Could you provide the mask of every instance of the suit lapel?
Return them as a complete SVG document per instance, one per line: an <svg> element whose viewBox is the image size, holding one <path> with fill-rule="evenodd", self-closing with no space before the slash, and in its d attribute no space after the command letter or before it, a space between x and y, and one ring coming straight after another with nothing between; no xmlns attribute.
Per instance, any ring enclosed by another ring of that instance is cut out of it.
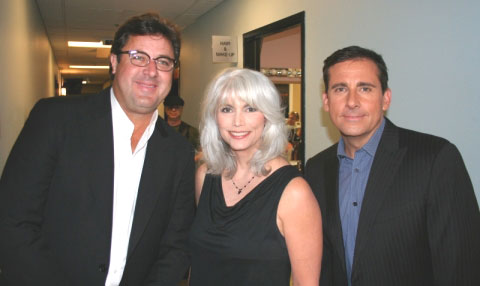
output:
<svg viewBox="0 0 480 286"><path fill-rule="evenodd" d="M339 163L336 154L336 148L332 148L333 152L331 153L325 166L325 180L326 206L326 214L325 216L327 220L328 230L330 234L331 242L334 249L343 266L345 272L345 258L341 223L339 207L338 182Z"/></svg>
<svg viewBox="0 0 480 286"><path fill-rule="evenodd" d="M113 131L110 98L110 89L106 89L98 96L92 97L88 105L88 110L84 117L83 136L85 145L89 153L84 155L88 160L88 179L90 186L90 193L98 215L98 219L102 221L104 228L104 239L98 240L106 243L105 248L109 250L110 248L112 224L113 200L114 157L113 150Z"/></svg>
<svg viewBox="0 0 480 286"><path fill-rule="evenodd" d="M366 188L359 220L356 240L353 269L355 269L355 263L361 256L366 242L373 238L370 237L370 231L375 221L377 214L381 207L388 193L389 188L402 161L407 149L400 149L399 145L398 128L392 124L389 120L385 118L386 122L385 128L374 158L371 169Z"/></svg>
<svg viewBox="0 0 480 286"><path fill-rule="evenodd" d="M174 162L174 157L171 151L171 147L166 139L167 135L165 130L161 125L161 120L159 117L154 131L148 142L146 154L140 182L138 192L128 251L128 257L130 256L135 247L138 243L159 200L169 202L168 198L164 200L159 198L162 195L168 195L171 190L167 189L167 184L166 180L171 180L168 174L169 162ZM166 204L164 207L167 208Z"/></svg>

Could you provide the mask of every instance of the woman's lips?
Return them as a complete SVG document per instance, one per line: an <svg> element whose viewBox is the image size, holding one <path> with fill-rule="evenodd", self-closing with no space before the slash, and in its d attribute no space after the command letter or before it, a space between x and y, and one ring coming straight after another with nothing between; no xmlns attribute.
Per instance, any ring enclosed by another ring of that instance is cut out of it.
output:
<svg viewBox="0 0 480 286"><path fill-rule="evenodd" d="M240 132L229 131L231 132L229 132L232 137L236 139L241 139L246 137L251 132L246 131Z"/></svg>

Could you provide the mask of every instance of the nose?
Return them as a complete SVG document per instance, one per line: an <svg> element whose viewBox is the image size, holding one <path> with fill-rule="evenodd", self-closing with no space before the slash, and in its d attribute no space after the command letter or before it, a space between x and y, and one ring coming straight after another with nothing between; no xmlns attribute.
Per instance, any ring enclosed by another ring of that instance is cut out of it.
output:
<svg viewBox="0 0 480 286"><path fill-rule="evenodd" d="M148 75L150 77L156 77L158 74L158 72L155 61L151 60L144 68L144 73Z"/></svg>
<svg viewBox="0 0 480 286"><path fill-rule="evenodd" d="M347 107L351 108L351 109L355 108L359 106L359 100L358 96L359 96L356 90L354 89L353 89L349 91L347 97L347 101L346 103Z"/></svg>
<svg viewBox="0 0 480 286"><path fill-rule="evenodd" d="M237 126L242 126L243 124L243 116L242 112L235 112L234 119L234 126L239 127Z"/></svg>

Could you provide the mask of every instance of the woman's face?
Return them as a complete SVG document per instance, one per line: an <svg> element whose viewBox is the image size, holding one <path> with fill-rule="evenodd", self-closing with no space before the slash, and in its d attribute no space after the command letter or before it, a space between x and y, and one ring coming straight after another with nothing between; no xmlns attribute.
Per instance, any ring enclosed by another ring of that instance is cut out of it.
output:
<svg viewBox="0 0 480 286"><path fill-rule="evenodd" d="M225 102L218 107L217 112L217 123L222 138L230 147L236 153L240 152L249 154L252 157L254 153L260 146L265 123L265 117L262 113L239 98L234 96L228 96Z"/></svg>

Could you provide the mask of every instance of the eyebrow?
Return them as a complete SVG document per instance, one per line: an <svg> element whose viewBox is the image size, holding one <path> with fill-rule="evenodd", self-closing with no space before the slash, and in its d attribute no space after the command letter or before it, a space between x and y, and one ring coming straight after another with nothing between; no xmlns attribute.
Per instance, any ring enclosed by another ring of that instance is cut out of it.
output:
<svg viewBox="0 0 480 286"><path fill-rule="evenodd" d="M154 60L163 59L167 59L173 61L175 61L175 59L165 55L161 55L155 58L151 58Z"/></svg>
<svg viewBox="0 0 480 286"><path fill-rule="evenodd" d="M329 88L332 89L339 87L347 87L347 84L345 83L337 83L333 85Z"/></svg>
<svg viewBox="0 0 480 286"><path fill-rule="evenodd" d="M355 86L360 87L366 87L364 86L372 87L376 88L377 86L375 84L368 82L360 82ZM347 87L349 86L345 83L341 82L342 83L337 83L331 86L330 89L333 89L339 87Z"/></svg>
<svg viewBox="0 0 480 286"><path fill-rule="evenodd" d="M362 87L366 86L371 87L377 87L375 84L367 82L359 82L357 85L357 87Z"/></svg>
<svg viewBox="0 0 480 286"><path fill-rule="evenodd" d="M155 58L151 56L151 55L146 52L142 50L130 50L132 51L136 51L138 53L142 53L149 56L152 60L155 60L163 58L168 59L174 61L175 61L175 59L170 57L171 56L163 55L164 54L157 56L159 57L155 57Z"/></svg>

